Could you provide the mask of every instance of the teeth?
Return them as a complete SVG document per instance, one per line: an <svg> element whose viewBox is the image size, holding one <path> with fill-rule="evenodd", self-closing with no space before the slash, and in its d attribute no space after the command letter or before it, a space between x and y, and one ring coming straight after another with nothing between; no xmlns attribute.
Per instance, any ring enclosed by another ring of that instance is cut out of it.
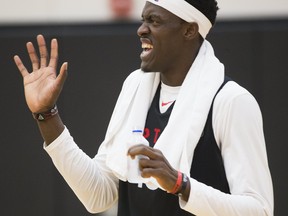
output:
<svg viewBox="0 0 288 216"><path fill-rule="evenodd" d="M152 49L153 47L153 45L145 43L143 43L142 46L143 49Z"/></svg>

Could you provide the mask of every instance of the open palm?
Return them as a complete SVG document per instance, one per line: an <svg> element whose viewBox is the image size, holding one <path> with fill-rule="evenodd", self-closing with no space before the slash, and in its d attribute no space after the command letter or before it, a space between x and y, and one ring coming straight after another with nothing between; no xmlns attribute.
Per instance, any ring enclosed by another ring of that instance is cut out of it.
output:
<svg viewBox="0 0 288 216"><path fill-rule="evenodd" d="M47 49L44 37L42 35L38 35L37 38L38 48L39 46L40 60L38 57L34 47L32 43L30 42L27 43L27 49L32 65L33 71L29 73L19 57L15 55L14 60L23 78L25 95L26 101L29 108L33 113L41 112L46 111L52 108L55 104L60 94L67 76L67 63L63 63L60 70L59 75L57 76L58 48L58 44L56 39L51 40L51 50L50 59Z"/></svg>

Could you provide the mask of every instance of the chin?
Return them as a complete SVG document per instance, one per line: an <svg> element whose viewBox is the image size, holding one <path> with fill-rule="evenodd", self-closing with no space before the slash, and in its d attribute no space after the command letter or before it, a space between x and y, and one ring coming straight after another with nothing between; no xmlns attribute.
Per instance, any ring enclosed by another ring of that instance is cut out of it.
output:
<svg viewBox="0 0 288 216"><path fill-rule="evenodd" d="M148 72L146 73L153 72L155 71L150 67L149 66L142 63L140 67L143 72Z"/></svg>
<svg viewBox="0 0 288 216"><path fill-rule="evenodd" d="M141 68L142 71L146 73L154 72L151 70L146 70L148 69Z"/></svg>

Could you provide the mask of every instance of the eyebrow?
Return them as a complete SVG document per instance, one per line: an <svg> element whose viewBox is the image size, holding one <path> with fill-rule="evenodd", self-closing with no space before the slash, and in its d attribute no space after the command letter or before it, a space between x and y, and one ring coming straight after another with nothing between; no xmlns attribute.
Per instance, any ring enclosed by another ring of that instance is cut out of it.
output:
<svg viewBox="0 0 288 216"><path fill-rule="evenodd" d="M147 13L145 16L143 13L141 17L144 19L144 18L148 19L146 18L152 19L150 18L155 19L159 19L163 20L163 16L153 13Z"/></svg>

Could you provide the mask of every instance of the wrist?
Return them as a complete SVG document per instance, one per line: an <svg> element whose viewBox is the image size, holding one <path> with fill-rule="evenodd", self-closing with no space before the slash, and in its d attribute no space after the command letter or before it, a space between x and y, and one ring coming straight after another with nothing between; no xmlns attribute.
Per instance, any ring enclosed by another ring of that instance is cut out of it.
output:
<svg viewBox="0 0 288 216"><path fill-rule="evenodd" d="M179 171L178 171L177 175L177 179L173 188L171 191L169 191L167 192L175 195L177 195L177 194L180 190L182 186L183 173Z"/></svg>
<svg viewBox="0 0 288 216"><path fill-rule="evenodd" d="M190 190L190 184L189 177L185 174L178 171L177 179L175 184L172 190L167 192L170 193L174 195L178 196L182 199L186 201L188 201Z"/></svg>
<svg viewBox="0 0 288 216"><path fill-rule="evenodd" d="M175 194L181 197L185 194L186 194L186 189L188 188L189 180L188 176L186 174L182 173L182 178L181 187L177 193Z"/></svg>
<svg viewBox="0 0 288 216"><path fill-rule="evenodd" d="M48 110L44 112L34 113L32 113L33 118L39 121L44 121L53 117L58 113L58 109L56 105L56 103L53 108L51 108Z"/></svg>

